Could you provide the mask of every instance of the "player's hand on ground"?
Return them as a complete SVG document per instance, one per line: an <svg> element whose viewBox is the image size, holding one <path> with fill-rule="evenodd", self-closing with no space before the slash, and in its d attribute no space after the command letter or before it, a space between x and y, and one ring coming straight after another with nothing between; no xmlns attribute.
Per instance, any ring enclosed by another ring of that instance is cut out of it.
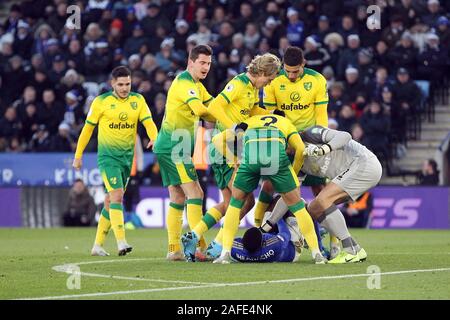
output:
<svg viewBox="0 0 450 320"><path fill-rule="evenodd" d="M72 166L77 170L79 170L82 166L82 159L74 159L73 162Z"/></svg>

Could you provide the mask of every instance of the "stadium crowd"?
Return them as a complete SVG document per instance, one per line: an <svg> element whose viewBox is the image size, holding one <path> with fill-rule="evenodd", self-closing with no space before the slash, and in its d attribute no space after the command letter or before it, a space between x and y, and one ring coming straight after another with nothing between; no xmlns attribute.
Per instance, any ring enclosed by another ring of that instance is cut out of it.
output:
<svg viewBox="0 0 450 320"><path fill-rule="evenodd" d="M163 118L167 91L174 77L186 67L188 50L197 44L208 44L214 49L213 66L204 84L212 95L217 94L230 79L243 71L254 55L270 52L282 57L284 50L290 45L303 47L308 67L322 73L328 80L330 125L349 132L378 155L390 157L389 142L393 139L401 145L407 140L407 121L420 112L423 93L413 80L429 80L432 90L448 82L450 38L450 1L426 0L377 1L347 0L253 1L219 0L192 1L111 0L36 0L13 5L4 24L0 26L0 152L73 152L92 99L100 93L109 90L107 79L113 67L126 64L132 71L132 90L141 93L146 99L158 129ZM373 4L381 7L381 29L368 29L366 7ZM75 29L66 8L74 3L81 8L81 30ZM96 145L93 138L86 151L95 151Z"/></svg>

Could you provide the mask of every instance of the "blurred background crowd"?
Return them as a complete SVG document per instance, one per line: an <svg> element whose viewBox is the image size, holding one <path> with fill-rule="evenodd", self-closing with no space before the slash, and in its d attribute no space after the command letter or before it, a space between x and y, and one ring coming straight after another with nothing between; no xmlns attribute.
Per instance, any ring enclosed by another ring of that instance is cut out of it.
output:
<svg viewBox="0 0 450 320"><path fill-rule="evenodd" d="M214 50L213 65L204 85L215 96L232 77L243 71L254 55L271 52L281 57L288 45L303 47L308 67L322 73L328 79L330 127L350 132L355 140L360 141L376 153L386 163L390 158L400 157L409 137L411 125L421 121L425 100L440 90L448 91L450 31L450 1L426 0L367 1L361 0L300 0L294 1L178 0L174 1L128 0L113 1L107 0L37 0L33 1L15 1L5 12L4 22L0 26L0 152L73 152L90 103L95 96L109 89L107 82L111 69L119 65L127 65L132 71L132 90L144 94L158 128L163 118L167 91L174 77L186 67L187 55L191 47L198 44L209 44ZM373 3L381 8L381 29L368 29L366 8ZM74 29L66 11L71 4L81 8L80 30ZM93 138L86 151L96 151L96 142Z"/></svg>

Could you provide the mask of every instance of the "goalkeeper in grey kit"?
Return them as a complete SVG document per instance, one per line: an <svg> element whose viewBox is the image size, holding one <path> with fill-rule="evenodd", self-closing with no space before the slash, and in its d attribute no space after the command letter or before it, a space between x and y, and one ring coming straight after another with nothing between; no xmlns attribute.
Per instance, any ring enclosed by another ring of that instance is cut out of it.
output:
<svg viewBox="0 0 450 320"><path fill-rule="evenodd" d="M319 126L313 126L300 134L306 146L304 153L306 156L300 173L327 178L331 180L312 202L308 204L307 209L311 216L323 227L342 242L343 250L337 245L331 245L331 260L327 263L344 263L364 261L367 257L365 250L351 237L342 214L336 205L350 199L355 200L366 191L378 184L382 174L382 167L376 156L365 147L352 139L349 133L326 128ZM268 230L283 216L288 209L281 198L274 208L272 218L261 228Z"/></svg>

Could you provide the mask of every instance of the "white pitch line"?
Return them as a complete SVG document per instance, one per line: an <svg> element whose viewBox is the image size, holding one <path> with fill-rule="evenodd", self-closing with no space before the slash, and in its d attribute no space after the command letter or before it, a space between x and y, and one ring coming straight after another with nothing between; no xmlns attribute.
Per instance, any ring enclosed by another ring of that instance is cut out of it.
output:
<svg viewBox="0 0 450 320"><path fill-rule="evenodd" d="M92 264L97 264L132 261L155 260L161 260L165 258L135 258L137 259L117 260L111 260L93 261L74 263L70 263L62 265L58 265L51 268L53 271L71 274L77 274L81 276L105 278L120 280L142 281L147 282L159 282L166 283L183 284L204 285L219 284L217 283L211 283L187 281L175 280L152 279L122 276L108 275L93 273L83 272L79 272L72 270L73 266L87 265Z"/></svg>
<svg viewBox="0 0 450 320"><path fill-rule="evenodd" d="M377 275L381 276L386 275L395 275L413 273L438 272L443 271L450 271L450 268L437 268L435 269L427 269L407 270L387 272L375 273L367 274L369 273L340 275L336 276L326 276L306 278L297 278L291 279L273 280L249 282L245 282L222 284L216 284L196 286L172 287L165 288L147 289L123 291L119 291L99 293L95 293L71 295L52 296L31 298L24 298L18 300L42 300L61 299L80 298L95 297L116 295L125 294L130 294L147 293L165 291L171 291L191 289L199 289L223 287L230 287L273 284L311 281L320 280L326 280L343 279L361 277L367 277Z"/></svg>

